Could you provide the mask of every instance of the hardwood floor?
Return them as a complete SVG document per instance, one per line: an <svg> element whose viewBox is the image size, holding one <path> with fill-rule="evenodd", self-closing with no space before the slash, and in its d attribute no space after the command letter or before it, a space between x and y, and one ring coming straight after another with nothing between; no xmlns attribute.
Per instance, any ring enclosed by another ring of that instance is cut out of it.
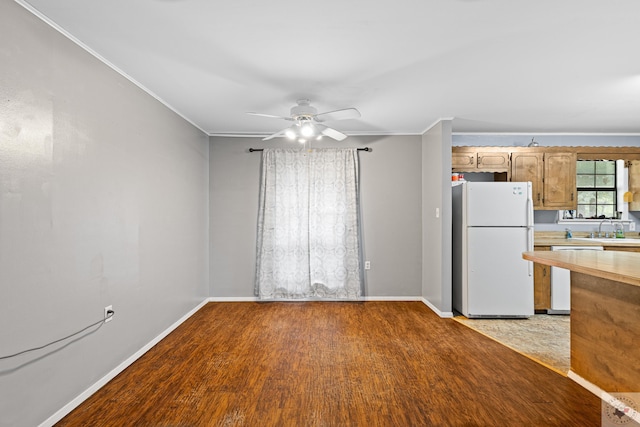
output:
<svg viewBox="0 0 640 427"><path fill-rule="evenodd" d="M61 426L601 426L600 400L577 384L451 319L440 319L421 302L304 302L306 303L209 303L146 354L57 424Z"/></svg>

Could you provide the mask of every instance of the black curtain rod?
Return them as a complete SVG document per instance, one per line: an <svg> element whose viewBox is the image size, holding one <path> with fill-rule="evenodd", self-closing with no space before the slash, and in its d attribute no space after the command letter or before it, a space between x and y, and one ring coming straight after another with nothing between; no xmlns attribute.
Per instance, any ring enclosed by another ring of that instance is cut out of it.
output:
<svg viewBox="0 0 640 427"><path fill-rule="evenodd" d="M364 147L366 148L357 148L357 151L366 151L368 152L372 150L368 147ZM249 148L249 152L260 152L264 150L265 149L259 149Z"/></svg>

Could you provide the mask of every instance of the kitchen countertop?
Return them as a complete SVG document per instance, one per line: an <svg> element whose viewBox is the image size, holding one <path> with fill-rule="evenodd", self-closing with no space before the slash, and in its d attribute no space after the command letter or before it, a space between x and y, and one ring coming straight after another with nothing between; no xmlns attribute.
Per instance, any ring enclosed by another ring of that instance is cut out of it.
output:
<svg viewBox="0 0 640 427"><path fill-rule="evenodd" d="M534 246L617 246L636 247L640 247L640 239L617 239L614 241L601 242L596 239L590 240L583 238L574 238L570 239L562 238L541 238L543 239L534 238Z"/></svg>
<svg viewBox="0 0 640 427"><path fill-rule="evenodd" d="M605 242L598 241L597 239L587 239L589 233L585 232L577 232L573 233L573 238L567 239L564 232L557 231L555 232L535 232L534 237L534 246L609 246L632 247L640 247L640 236L638 232L629 232L625 233L625 238L615 239Z"/></svg>
<svg viewBox="0 0 640 427"><path fill-rule="evenodd" d="M523 258L527 260L546 265L554 266L589 275L632 285L640 287L640 253L634 252L602 251L532 251L534 252L523 252Z"/></svg>

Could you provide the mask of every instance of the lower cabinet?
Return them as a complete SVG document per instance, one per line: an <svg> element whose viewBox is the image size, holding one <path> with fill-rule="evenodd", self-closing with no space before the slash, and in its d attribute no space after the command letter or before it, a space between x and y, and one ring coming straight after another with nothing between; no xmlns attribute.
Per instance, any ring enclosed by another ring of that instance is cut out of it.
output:
<svg viewBox="0 0 640 427"><path fill-rule="evenodd" d="M640 247L632 247L628 246L624 247L620 246L606 246L605 245L604 250L620 251L631 252L640 252Z"/></svg>
<svg viewBox="0 0 640 427"><path fill-rule="evenodd" d="M535 312L546 313L551 307L551 276L550 272L551 267L543 264L534 263L534 308ZM550 247L535 247L535 251L546 251L550 250Z"/></svg>
<svg viewBox="0 0 640 427"><path fill-rule="evenodd" d="M542 312L546 313L551 307L551 293L550 266L534 263L534 310L537 312Z"/></svg>

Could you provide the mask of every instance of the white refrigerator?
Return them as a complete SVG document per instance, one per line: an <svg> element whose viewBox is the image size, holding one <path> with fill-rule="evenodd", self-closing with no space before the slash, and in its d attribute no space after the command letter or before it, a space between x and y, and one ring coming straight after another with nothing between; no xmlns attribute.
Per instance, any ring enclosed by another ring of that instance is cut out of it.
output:
<svg viewBox="0 0 640 427"><path fill-rule="evenodd" d="M533 250L533 206L530 182L465 182L452 188L452 236L452 272L453 308L468 318L510 318L529 317L534 314L533 263L522 259L522 252Z"/></svg>

